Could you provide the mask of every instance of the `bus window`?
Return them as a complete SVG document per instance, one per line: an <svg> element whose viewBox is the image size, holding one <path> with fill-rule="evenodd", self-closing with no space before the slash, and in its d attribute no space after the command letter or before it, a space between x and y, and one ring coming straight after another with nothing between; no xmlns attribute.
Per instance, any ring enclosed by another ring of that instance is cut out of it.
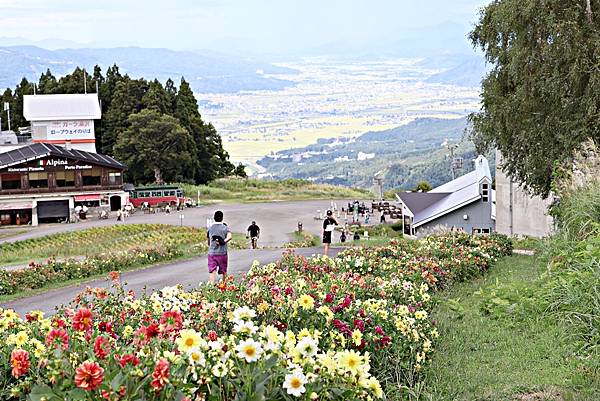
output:
<svg viewBox="0 0 600 401"><path fill-rule="evenodd" d="M175 195L179 198L182 198L183 197L183 193L182 190L177 190L177 195Z"/></svg>
<svg viewBox="0 0 600 401"><path fill-rule="evenodd" d="M163 195L162 191L152 191L152 197L162 197Z"/></svg>

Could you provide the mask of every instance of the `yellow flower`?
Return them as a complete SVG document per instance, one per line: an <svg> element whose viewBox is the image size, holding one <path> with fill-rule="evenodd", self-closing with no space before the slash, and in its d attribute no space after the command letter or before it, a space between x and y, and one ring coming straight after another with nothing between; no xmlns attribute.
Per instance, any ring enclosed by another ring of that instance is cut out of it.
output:
<svg viewBox="0 0 600 401"><path fill-rule="evenodd" d="M327 354L318 354L317 358L320 364L328 373L333 374L337 371L338 365L335 359L329 353Z"/></svg>
<svg viewBox="0 0 600 401"><path fill-rule="evenodd" d="M131 336L132 335L134 331L132 327L130 325L126 325L123 330L123 337L127 338Z"/></svg>
<svg viewBox="0 0 600 401"><path fill-rule="evenodd" d="M11 309L8 309L4 311L3 316L6 319L10 321L11 321L15 320L19 318L19 316L15 311Z"/></svg>
<svg viewBox="0 0 600 401"><path fill-rule="evenodd" d="M264 301L257 306L258 313L260 314L264 314L269 308L269 304Z"/></svg>
<svg viewBox="0 0 600 401"><path fill-rule="evenodd" d="M322 305L324 306L320 306L317 310L318 312L326 317L326 321L329 322L333 319L334 315L334 314L329 307Z"/></svg>
<svg viewBox="0 0 600 401"><path fill-rule="evenodd" d="M422 310L419 310L415 312L415 318L421 320L426 319L428 315L426 311Z"/></svg>
<svg viewBox="0 0 600 401"><path fill-rule="evenodd" d="M355 346L360 346L360 345L362 341L362 333L357 329L355 329L352 334L352 338L354 342Z"/></svg>
<svg viewBox="0 0 600 401"><path fill-rule="evenodd" d="M363 357L358 353L352 350L347 350L337 354L337 361L340 368L343 372L349 372L355 375L361 372L362 368Z"/></svg>
<svg viewBox="0 0 600 401"><path fill-rule="evenodd" d="M200 334L194 330L190 329L180 331L180 337L176 341L178 348L181 352L185 353L191 350L200 346L202 338Z"/></svg>
<svg viewBox="0 0 600 401"><path fill-rule="evenodd" d="M314 307L314 299L310 296L306 294L300 296L297 301L299 306L305 310L312 310Z"/></svg>
<svg viewBox="0 0 600 401"><path fill-rule="evenodd" d="M366 379L360 381L360 385L365 388L370 389L377 398L382 398L383 396L383 391L381 385L377 379L373 377Z"/></svg>
<svg viewBox="0 0 600 401"><path fill-rule="evenodd" d="M36 339L32 339L30 342L34 347L34 355L38 358L40 358L46 351L46 347L40 340Z"/></svg>
<svg viewBox="0 0 600 401"><path fill-rule="evenodd" d="M301 332L298 332L297 337L296 335L298 341L306 337L310 337L311 335L309 330L305 328L304 328L299 331Z"/></svg>
<svg viewBox="0 0 600 401"><path fill-rule="evenodd" d="M14 344L19 348L20 348L28 342L29 338L28 333L24 331L20 331L15 335L14 340Z"/></svg>

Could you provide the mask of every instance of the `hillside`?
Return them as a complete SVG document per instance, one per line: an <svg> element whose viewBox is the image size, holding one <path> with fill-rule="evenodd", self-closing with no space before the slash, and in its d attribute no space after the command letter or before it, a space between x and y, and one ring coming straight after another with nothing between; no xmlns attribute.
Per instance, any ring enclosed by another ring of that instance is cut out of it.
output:
<svg viewBox="0 0 600 401"><path fill-rule="evenodd" d="M461 174L471 171L472 167L469 161L475 158L474 145L463 138L467 122L465 118L451 120L427 118L416 120L406 125L385 131L365 133L356 139L321 140L316 144L301 148L285 150L260 160L258 164L265 168L267 173L277 178L296 178L312 180L316 182L367 188L373 188L373 176L380 171L384 171L385 189L398 188L411 189L418 181L425 180L436 186L451 180L450 160L446 143L460 144L456 154L465 158L464 169L457 171Z"/></svg>
<svg viewBox="0 0 600 401"><path fill-rule="evenodd" d="M483 79L489 68L483 57L471 56L472 57L467 57L458 65L443 71L428 78L426 82L430 83L449 84L458 86L473 87L480 87L482 79Z"/></svg>
<svg viewBox="0 0 600 401"><path fill-rule="evenodd" d="M264 74L293 73L293 70L249 59L238 59L212 52L200 53L188 51L175 51L166 49L131 47L107 48L91 48L48 50L34 46L10 46L0 48L0 88L12 87L20 81L22 77L36 81L40 75L50 69L59 76L71 72L75 66L85 67L89 72L98 63L104 70L115 63L119 65L121 72L129 74L132 78L145 77L155 77L164 82L169 78L175 79L185 75L195 92L236 92L242 90L277 90L293 84L288 81L272 78Z"/></svg>

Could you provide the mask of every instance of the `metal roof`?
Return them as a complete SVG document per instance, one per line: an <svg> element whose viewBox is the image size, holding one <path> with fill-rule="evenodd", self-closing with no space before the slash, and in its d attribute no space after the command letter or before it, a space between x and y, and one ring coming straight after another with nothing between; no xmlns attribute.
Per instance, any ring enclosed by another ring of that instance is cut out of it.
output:
<svg viewBox="0 0 600 401"><path fill-rule="evenodd" d="M39 95L25 95L23 98L23 115L29 121L44 121L94 119L101 119L101 111L98 97L96 93L90 94L61 94Z"/></svg>
<svg viewBox="0 0 600 401"><path fill-rule="evenodd" d="M438 187L437 187L426 193L399 193L398 195L406 207L411 211L414 216L413 223L414 227L420 226L480 199L481 197L479 184L483 181L492 182L489 164L486 158L480 155L475 161L475 170ZM495 195L492 190L492 197Z"/></svg>
<svg viewBox="0 0 600 401"><path fill-rule="evenodd" d="M429 193L419 192L406 192L402 193L398 193L398 196L404 205L414 214L416 214L427 208L450 194L447 193L435 193L427 192Z"/></svg>
<svg viewBox="0 0 600 401"><path fill-rule="evenodd" d="M64 147L51 144L39 143L35 143L0 154L0 170L4 169L8 167L50 156L66 158L117 169L125 170L128 167L119 162L115 159L109 156L74 149L68 150Z"/></svg>

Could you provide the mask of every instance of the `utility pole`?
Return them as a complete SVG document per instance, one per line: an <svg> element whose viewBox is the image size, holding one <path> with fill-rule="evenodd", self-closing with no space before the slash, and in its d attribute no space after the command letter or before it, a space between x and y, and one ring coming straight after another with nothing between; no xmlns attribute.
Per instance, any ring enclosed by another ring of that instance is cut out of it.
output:
<svg viewBox="0 0 600 401"><path fill-rule="evenodd" d="M449 150L450 151L451 167L452 180L456 179L455 178L455 169L456 167L454 157L454 152L457 147L458 149L458 144L453 144L455 145L448 144L447 147Z"/></svg>
<svg viewBox="0 0 600 401"><path fill-rule="evenodd" d="M6 102L4 102L4 111L8 112L7 113L8 127L9 132L11 130L11 126L10 111L10 103Z"/></svg>

